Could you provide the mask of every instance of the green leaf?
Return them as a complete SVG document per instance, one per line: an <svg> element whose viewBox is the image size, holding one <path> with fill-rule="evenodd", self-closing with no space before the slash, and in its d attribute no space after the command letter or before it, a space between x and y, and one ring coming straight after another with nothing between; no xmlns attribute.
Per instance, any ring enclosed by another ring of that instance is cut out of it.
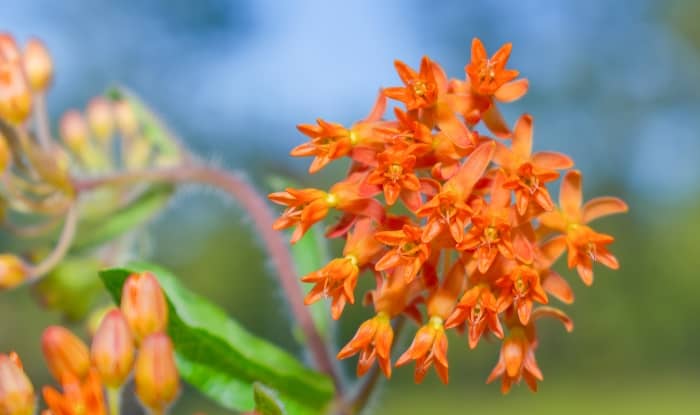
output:
<svg viewBox="0 0 700 415"><path fill-rule="evenodd" d="M306 368L295 358L275 345L254 336L229 317L220 309L203 298L189 291L170 273L153 265L137 263L124 268L101 271L100 276L116 302L120 301L122 287L127 277L134 272L151 271L158 279L167 297L170 310L168 333L174 342L178 368L183 379L226 408L244 411L254 410L255 406L253 384L258 381L275 390L289 415L302 415L321 414L333 396L333 382L326 376Z"/></svg>
<svg viewBox="0 0 700 415"><path fill-rule="evenodd" d="M254 392L255 410L262 415L287 415L283 404L279 400L275 391L268 388L264 385L258 382L253 384Z"/></svg>
<svg viewBox="0 0 700 415"><path fill-rule="evenodd" d="M102 212L96 217L88 219L80 223L77 235L72 245L72 251L78 251L104 243L146 223L165 207L174 191L174 186L167 184L153 186L144 192L126 206L110 212Z"/></svg>

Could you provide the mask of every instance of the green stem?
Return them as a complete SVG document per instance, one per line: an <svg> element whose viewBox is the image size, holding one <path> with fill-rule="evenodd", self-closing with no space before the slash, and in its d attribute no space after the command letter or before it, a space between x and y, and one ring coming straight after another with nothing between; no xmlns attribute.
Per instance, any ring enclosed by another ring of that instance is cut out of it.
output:
<svg viewBox="0 0 700 415"><path fill-rule="evenodd" d="M109 415L120 415L121 397L121 388L115 388L107 387L107 395L109 406Z"/></svg>

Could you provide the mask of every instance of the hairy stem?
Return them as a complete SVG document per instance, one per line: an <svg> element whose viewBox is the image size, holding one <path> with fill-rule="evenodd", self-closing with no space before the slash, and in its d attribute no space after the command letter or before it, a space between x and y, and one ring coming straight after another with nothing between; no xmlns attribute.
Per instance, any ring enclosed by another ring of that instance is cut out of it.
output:
<svg viewBox="0 0 700 415"><path fill-rule="evenodd" d="M48 114L46 100L44 93L37 93L34 97L34 117L37 139L41 147L45 149L50 148L52 140L50 129L50 123L48 118Z"/></svg>
<svg viewBox="0 0 700 415"><path fill-rule="evenodd" d="M316 328L310 312L303 302L303 293L298 281L293 260L287 245L281 234L271 228L275 217L267 202L241 175L217 168L195 163L168 168L129 172L100 178L75 181L74 186L78 193L105 186L126 186L146 182L191 183L206 184L225 191L237 201L251 217L257 233L261 237L270 256L292 312L306 339L316 366L332 378L338 393L342 393L342 379L327 347Z"/></svg>

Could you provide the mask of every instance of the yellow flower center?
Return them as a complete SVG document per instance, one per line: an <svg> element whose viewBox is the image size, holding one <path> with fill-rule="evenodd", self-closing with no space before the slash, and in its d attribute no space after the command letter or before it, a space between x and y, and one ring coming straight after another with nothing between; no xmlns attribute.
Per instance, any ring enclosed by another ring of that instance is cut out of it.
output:
<svg viewBox="0 0 700 415"><path fill-rule="evenodd" d="M487 242L490 243L496 242L499 238L499 234L498 230L494 227L493 226L489 226L485 228L484 232L484 236Z"/></svg>

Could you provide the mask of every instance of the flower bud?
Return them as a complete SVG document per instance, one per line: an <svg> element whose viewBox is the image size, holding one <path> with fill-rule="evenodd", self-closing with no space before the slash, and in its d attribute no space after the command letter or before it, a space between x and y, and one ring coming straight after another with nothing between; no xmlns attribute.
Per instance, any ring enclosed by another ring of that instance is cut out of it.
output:
<svg viewBox="0 0 700 415"><path fill-rule="evenodd" d="M124 100L120 100L114 103L114 112L117 125L121 133L126 136L132 136L137 134L139 125L134 111L128 101Z"/></svg>
<svg viewBox="0 0 700 415"><path fill-rule="evenodd" d="M115 123L111 103L102 97L94 97L87 106L87 112L88 122L92 131L98 140L103 143L107 143L112 136Z"/></svg>
<svg viewBox="0 0 700 415"><path fill-rule="evenodd" d="M25 121L31 112L32 102L32 96L21 64L19 51L13 37L7 34L2 33L0 36L0 117L12 123L21 123Z"/></svg>
<svg viewBox="0 0 700 415"><path fill-rule="evenodd" d="M22 283L27 278L28 274L27 267L23 260L18 257L18 256L10 254L0 254L0 289L10 289Z"/></svg>
<svg viewBox="0 0 700 415"><path fill-rule="evenodd" d="M53 63L50 55L44 44L39 39L32 38L27 42L23 56L23 61L25 73L30 86L35 92L42 92L48 87L52 79L53 73Z"/></svg>
<svg viewBox="0 0 700 415"><path fill-rule="evenodd" d="M135 366L135 377L136 393L143 405L147 407L156 413L162 413L176 398L179 391L179 377L175 363L172 343L169 337L162 333L149 335L143 342Z"/></svg>
<svg viewBox="0 0 700 415"><path fill-rule="evenodd" d="M105 385L112 388L119 388L125 381L131 371L134 359L134 340L127 323L121 311L117 309L113 309L105 315L93 339L91 350L92 361Z"/></svg>
<svg viewBox="0 0 700 415"><path fill-rule="evenodd" d="M147 272L131 274L124 284L122 294L121 309L138 343L150 334L166 331L168 313L167 304L164 295L158 282L154 275Z"/></svg>
<svg viewBox="0 0 700 415"><path fill-rule="evenodd" d="M15 353L11 353L10 355L0 354L0 415L30 415L34 414L35 404L35 396L33 387L23 369L21 362Z"/></svg>
<svg viewBox="0 0 700 415"><path fill-rule="evenodd" d="M60 136L66 146L72 151L79 154L84 150L88 142L88 137L89 133L87 124L82 114L76 110L69 110L61 117L60 124Z"/></svg>
<svg viewBox="0 0 700 415"><path fill-rule="evenodd" d="M90 366L90 359L88 350L84 342L64 327L58 326L51 326L44 330L42 338L42 350L50 371L56 380L61 382L68 376L72 376L79 379L83 379L88 373Z"/></svg>

